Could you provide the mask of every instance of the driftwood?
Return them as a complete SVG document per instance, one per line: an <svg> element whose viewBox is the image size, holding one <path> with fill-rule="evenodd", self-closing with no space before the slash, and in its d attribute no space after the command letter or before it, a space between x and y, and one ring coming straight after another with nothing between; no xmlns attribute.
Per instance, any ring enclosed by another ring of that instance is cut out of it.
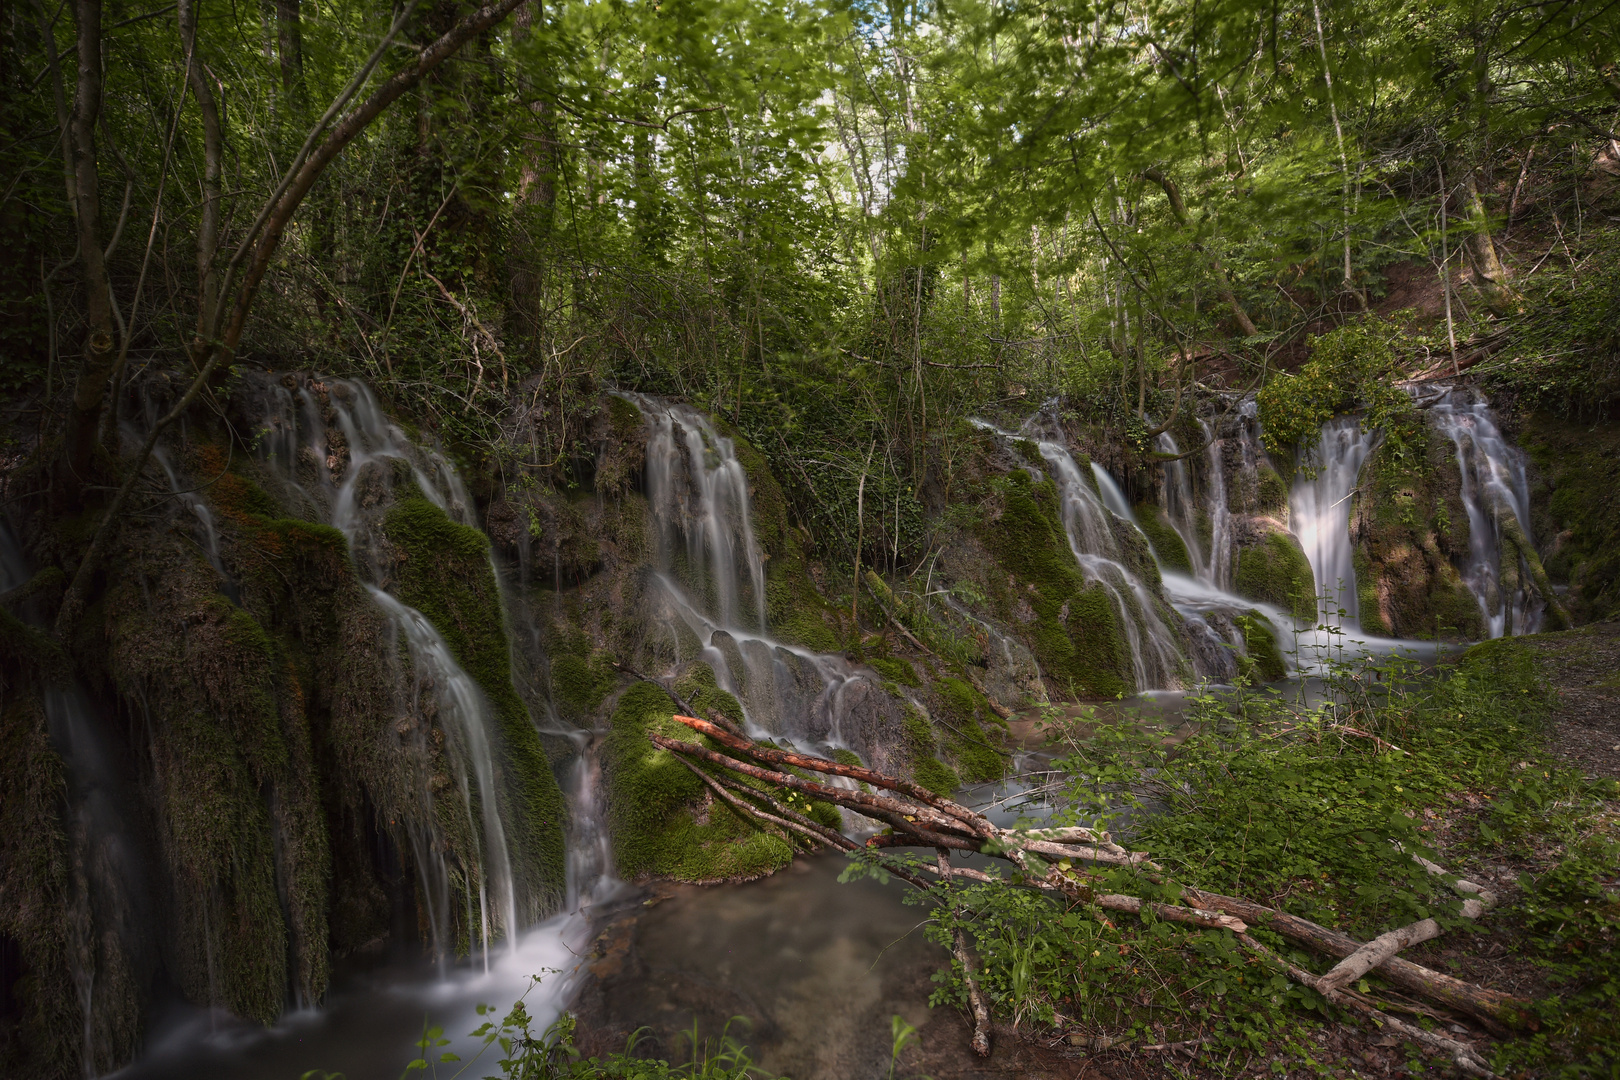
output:
<svg viewBox="0 0 1620 1080"><path fill-rule="evenodd" d="M1251 950L1291 978L1344 1009L1361 1014L1474 1075L1493 1076L1483 1059L1468 1045L1391 1017L1372 1000L1348 987L1372 971L1407 992L1469 1017L1494 1034L1535 1026L1528 1002L1456 979L1399 958L1399 951L1440 935L1442 926L1429 918L1364 942L1258 902L1182 887L1183 906L1097 890L1098 876L1083 864L1140 868L1156 885L1173 884L1147 853L1126 850L1101 831L1083 828L1015 830L1001 828L981 814L906 780L870 769L753 743L730 724L677 714L674 719L732 752L728 753L650 732L650 742L680 757L718 795L745 817L752 816L762 827L800 837L809 844L857 850L856 842L803 816L737 776L830 802L887 825L890 831L866 840L865 849L934 848L935 863L923 868L938 878L937 884L891 865L887 869L922 890L950 890L954 878L983 882L1001 880L979 869L952 865L951 851L979 853L1009 861L1021 872L1014 881L1109 910L1233 932ZM1249 934L1252 926L1265 929L1340 959L1326 975L1315 975L1277 956ZM975 1028L972 1045L979 1054L989 1053L989 1016L964 934L957 930L951 949L964 974ZM1462 915L1476 919L1496 901L1488 890L1414 855L1427 872L1444 878L1463 899ZM795 774L803 771L858 781L864 789L830 786Z"/></svg>

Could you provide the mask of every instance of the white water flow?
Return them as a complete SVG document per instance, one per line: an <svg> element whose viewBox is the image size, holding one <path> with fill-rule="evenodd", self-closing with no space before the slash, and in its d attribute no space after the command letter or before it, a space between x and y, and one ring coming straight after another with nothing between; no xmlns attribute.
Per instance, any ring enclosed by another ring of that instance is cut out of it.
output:
<svg viewBox="0 0 1620 1080"><path fill-rule="evenodd" d="M434 718L444 732L462 811L479 846L478 858L455 874L445 840L434 831L412 837L435 953L442 967L455 950L448 908L451 879L460 876L469 905L476 899L477 911L467 911L468 945L482 954L484 969L490 970L490 943L504 936L509 950L518 948L517 905L491 741L498 726L491 705L474 679L459 664L441 635L423 614L374 584L386 581L389 568L380 548L380 515L375 512L393 486L393 470L407 470L422 494L460 524L475 525L472 501L455 467L440 452L414 445L399 427L388 420L368 387L356 381L331 379L298 385L295 404L293 388L271 382L258 448L262 459L279 470L293 489L326 511L328 522L344 534L372 598L406 644L411 660L409 703L415 715ZM299 482L302 457L316 491ZM318 394L326 392L325 410Z"/></svg>
<svg viewBox="0 0 1620 1080"><path fill-rule="evenodd" d="M434 694L440 726L454 746L450 758L472 834L482 835L486 866L464 867L469 898L475 881L479 905L477 926L486 970L488 966L490 941L497 928L490 917L491 895L499 918L499 926L513 943L517 926L516 906L504 825L501 818L490 737L493 721L492 710L481 688L455 660L444 638L420 612L406 605L380 589L368 585L369 592L407 642L417 682L414 692Z"/></svg>
<svg viewBox="0 0 1620 1080"><path fill-rule="evenodd" d="M1206 675L1228 676L1236 672L1227 655L1231 648L1242 649L1242 637L1232 620L1255 610L1271 622L1280 639L1294 630L1294 619L1275 607L1234 594L1220 580L1230 559L1230 521L1219 442L1211 439L1209 450L1212 464L1211 499L1213 503L1211 555L1204 560L1197 545L1196 504L1185 462L1166 462L1166 510L1172 525L1187 543L1194 574L1190 575L1160 566L1164 590L1173 607L1185 618L1189 631L1203 639L1206 647L1199 652L1208 658ZM1160 435L1155 445L1163 453L1180 454L1178 444L1168 432ZM1106 493L1110 485L1118 490L1111 476L1099 468L1099 485ZM1205 421L1199 423L1207 440L1212 430ZM1122 506L1125 502L1122 492L1114 497ZM1211 624L1212 618L1225 632Z"/></svg>
<svg viewBox="0 0 1620 1080"><path fill-rule="evenodd" d="M1211 545L1208 560L1199 576L1217 588L1229 590L1231 585L1231 517L1225 480L1224 441L1216 437L1212 425L1200 418L1199 426L1208 446L1210 465L1209 485L1210 489Z"/></svg>
<svg viewBox="0 0 1620 1080"><path fill-rule="evenodd" d="M741 593L748 591L754 631L764 632L766 623L764 560L753 531L747 476L730 439L720 435L705 416L691 409L637 397L636 401L652 428L647 451L648 489L660 541L659 560L666 571L673 570L677 552L684 546L687 576L695 594L706 598L722 626L740 627Z"/></svg>
<svg viewBox="0 0 1620 1080"><path fill-rule="evenodd" d="M1096 490L1087 482L1070 452L1060 443L1042 440L1036 444L1058 489L1066 536L1086 580L1101 585L1108 594L1130 650L1136 690L1181 688L1189 665L1175 634L1162 621L1150 590L1124 562L1112 520L1116 518L1130 528L1136 529L1127 501L1107 473L1093 464L1098 486Z"/></svg>
<svg viewBox="0 0 1620 1080"><path fill-rule="evenodd" d="M1434 424L1454 445L1461 478L1460 492L1469 522L1469 553L1461 574L1479 604L1491 638L1536 632L1543 611L1539 596L1522 584L1507 588L1502 585L1503 532L1511 523L1522 542L1531 542L1529 489L1523 452L1509 445L1500 433L1489 405L1464 391L1451 391L1430 409ZM1515 549L1510 555L1521 562L1516 578L1521 584L1529 578L1521 556Z"/></svg>
<svg viewBox="0 0 1620 1080"><path fill-rule="evenodd" d="M1359 631L1359 608L1350 527L1351 497L1355 494L1362 466L1378 439L1377 432L1364 432L1357 416L1330 419L1323 426L1318 445L1301 457L1289 498L1290 525L1301 543L1315 577L1318 600L1318 624L1347 631Z"/></svg>
<svg viewBox="0 0 1620 1080"><path fill-rule="evenodd" d="M865 680L841 655L817 653L773 639L766 632L764 559L753 531L748 479L731 442L699 411L642 395L626 395L642 412L648 427L647 491L658 540L653 617L670 632L678 666L698 658L710 664L721 687L736 696L745 713L741 719L753 734L847 747L854 732L845 731L848 692Z"/></svg>
<svg viewBox="0 0 1620 1080"><path fill-rule="evenodd" d="M1156 437L1155 446L1159 452L1176 456L1177 459L1164 461L1163 507L1168 521L1186 546L1191 565L1197 573L1205 566L1197 523L1197 506L1193 492L1190 474L1185 461L1179 459L1180 450L1173 436L1167 431Z"/></svg>

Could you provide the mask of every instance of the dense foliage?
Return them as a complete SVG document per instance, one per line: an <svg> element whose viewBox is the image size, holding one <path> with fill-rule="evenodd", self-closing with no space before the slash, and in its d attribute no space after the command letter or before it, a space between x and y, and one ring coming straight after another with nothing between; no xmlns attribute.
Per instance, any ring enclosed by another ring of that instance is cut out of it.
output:
<svg viewBox="0 0 1620 1080"><path fill-rule="evenodd" d="M824 558L914 566L930 542L920 500L950 456L954 418L1058 394L1134 443L1200 379L1250 387L1389 291L1388 266L1445 286L1446 343L1399 341L1371 378L1463 348L1502 320L1528 319L1536 354L1494 376L1534 397L1571 401L1589 369L1613 366L1602 328L1613 288L1569 294L1557 284L1611 263L1596 232L1607 173L1620 167L1611 121L1620 92L1612 61L1620 12L1611 5L1351 0L1282 8L1253 0L1123 6L1091 3L621 2L520 3L355 135L290 216L229 362L366 375L390 403L496 474L569 486L587 466L586 423L607 383L681 395L729 417L771 461ZM91 368L91 338L115 338L110 393L125 417L137 407L119 390L156 368L183 365L211 331L200 322L307 131L389 28L383 12L347 1L253 9L196 1L156 12L115 2L8 9L4 232L11 258L1 288L0 375L42 431ZM446 30L467 8L444 0L407 9L368 86ZM1535 266L1521 266L1510 232L1559 238ZM94 38L104 85L76 80L71 61ZM1283 436L1339 402L1309 392Z"/></svg>

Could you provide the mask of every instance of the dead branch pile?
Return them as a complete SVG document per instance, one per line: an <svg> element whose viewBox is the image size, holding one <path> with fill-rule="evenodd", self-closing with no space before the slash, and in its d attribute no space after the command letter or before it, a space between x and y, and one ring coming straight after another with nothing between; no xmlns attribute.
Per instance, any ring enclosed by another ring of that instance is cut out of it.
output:
<svg viewBox="0 0 1620 1080"><path fill-rule="evenodd" d="M984 871L952 864L952 851L975 852L1003 859L1018 869L1017 882L1110 910L1229 931L1273 969L1314 990L1339 1007L1360 1014L1477 1077L1495 1076L1471 1045L1394 1017L1351 985L1373 970L1400 989L1498 1036L1535 1025L1528 1002L1444 975L1400 958L1399 951L1443 933L1433 918L1391 930L1364 944L1327 927L1250 900L1182 887L1180 905L1099 891L1098 867L1135 868L1155 887L1177 884L1145 853L1125 850L1105 833L1085 828L1003 829L979 813L906 780L869 769L755 743L722 717L712 721L679 714L673 717L727 752L649 732L652 743L678 756L721 799L761 827L797 837L811 845L854 851L862 845L790 808L757 783L827 801L887 826L889 831L866 840L864 848L933 847L938 857L927 869L937 881L891 866L890 871L923 891L949 890L953 880L992 881ZM1340 960L1327 974L1317 976L1280 957L1249 933L1256 926ZM975 1029L971 1045L981 1056L989 1053L990 1012L977 984L972 957L959 930L952 950L965 971ZM1494 896L1476 883L1457 879L1433 863L1417 859L1430 873L1442 876L1463 899L1462 915L1477 919L1496 902ZM804 774L843 778L853 785L810 780Z"/></svg>

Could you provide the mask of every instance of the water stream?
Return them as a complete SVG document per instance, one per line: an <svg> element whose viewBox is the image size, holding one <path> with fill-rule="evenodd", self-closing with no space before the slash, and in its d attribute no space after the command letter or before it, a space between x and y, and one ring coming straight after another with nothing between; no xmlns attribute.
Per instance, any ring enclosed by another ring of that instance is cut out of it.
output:
<svg viewBox="0 0 1620 1080"><path fill-rule="evenodd" d="M1521 543L1532 536L1529 489L1524 453L1506 442L1488 403L1466 390L1451 390L1430 409L1435 428L1453 443L1461 479L1461 496L1469 523L1469 552L1461 576L1475 595L1490 638L1535 632L1539 627L1545 601L1524 585L1529 576L1517 549L1511 556L1517 564L1513 587L1503 587L1503 531L1511 523Z"/></svg>
<svg viewBox="0 0 1620 1080"><path fill-rule="evenodd" d="M1323 425L1318 445L1302 457L1289 496L1289 521L1305 552L1316 579L1319 624L1352 632L1359 630L1359 606L1350 529L1351 498L1355 494L1363 464L1379 439L1378 433L1363 431L1358 416L1333 418Z"/></svg>

